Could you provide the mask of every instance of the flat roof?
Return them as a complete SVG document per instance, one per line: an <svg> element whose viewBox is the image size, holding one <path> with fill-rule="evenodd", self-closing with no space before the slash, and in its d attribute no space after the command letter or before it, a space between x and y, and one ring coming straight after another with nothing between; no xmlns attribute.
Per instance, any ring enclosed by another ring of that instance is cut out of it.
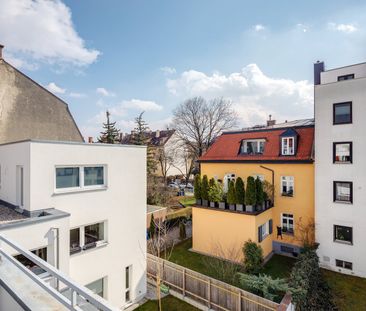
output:
<svg viewBox="0 0 366 311"><path fill-rule="evenodd" d="M27 219L28 217L15 211L14 209L7 207L3 205L0 205L0 224L3 224L21 220Z"/></svg>
<svg viewBox="0 0 366 311"><path fill-rule="evenodd" d="M25 139L27 140L23 140L11 142L0 144L0 148L2 146L14 144L28 143L26 142L33 143L54 144L69 145L90 146L112 147L137 148L147 148L147 146L143 145L114 144L98 143L75 142L69 141L59 141L45 140L29 139Z"/></svg>

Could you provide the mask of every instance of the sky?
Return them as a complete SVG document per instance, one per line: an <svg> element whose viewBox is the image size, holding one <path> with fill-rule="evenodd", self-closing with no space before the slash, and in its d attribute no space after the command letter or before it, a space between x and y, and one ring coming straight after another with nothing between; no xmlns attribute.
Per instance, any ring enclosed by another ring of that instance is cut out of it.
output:
<svg viewBox="0 0 366 311"><path fill-rule="evenodd" d="M3 58L68 103L70 109L81 131L85 137L98 135L105 120L105 111L109 109L112 119L123 132L129 132L134 126L134 118L144 110L144 117L152 130L173 127L172 116L175 107L187 99L196 96L208 98L221 97L231 101L239 117L238 128L264 123L270 113L278 122L313 117L313 62L323 60L327 69L366 61L366 1L327 1L259 0L255 1L235 0L155 0L102 0L77 1L73 0L0 0L0 44L5 45Z"/></svg>

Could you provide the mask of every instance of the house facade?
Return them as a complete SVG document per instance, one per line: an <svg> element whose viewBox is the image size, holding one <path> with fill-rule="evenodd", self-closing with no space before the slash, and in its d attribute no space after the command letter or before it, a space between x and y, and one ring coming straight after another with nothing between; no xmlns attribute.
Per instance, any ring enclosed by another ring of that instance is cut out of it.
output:
<svg viewBox="0 0 366 311"><path fill-rule="evenodd" d="M247 177L252 176L272 185L274 195L271 206L252 211L244 207L244 211L203 207L199 206L193 207L193 247L195 251L238 261L242 260L243 256L241 250L245 242L249 239L261 245L265 257L274 252L294 256L299 253L301 244L302 228L312 224L314 216L314 183L313 145L314 125L313 120L301 120L258 128L252 128L236 132L227 132L222 134L203 156L199 160L201 168L201 174L222 182L225 190L229 181L241 177L246 185Z"/></svg>
<svg viewBox="0 0 366 311"><path fill-rule="evenodd" d="M17 242L58 269L79 284L84 285L94 292L108 300L114 306L122 308L127 306L143 297L146 291L146 147L29 140L0 145L0 235ZM29 263L28 259L9 249L11 254L35 273L42 277L47 278L42 269Z"/></svg>
<svg viewBox="0 0 366 311"><path fill-rule="evenodd" d="M366 63L358 64L324 71L324 63L319 62L314 65L315 111L316 124L315 129L315 200L316 240L320 245L318 251L321 265L326 268L344 273L366 277L366 250L363 239L366 235L365 216L366 195L365 188L366 179L365 175L366 167L363 156L366 152L365 135L366 127L364 117L366 113L365 101L366 97Z"/></svg>
<svg viewBox="0 0 366 311"><path fill-rule="evenodd" d="M36 139L62 141L68 141L83 142L83 138L72 116L66 103L7 62L3 59L2 54L3 45L0 45L0 144L29 139Z"/></svg>

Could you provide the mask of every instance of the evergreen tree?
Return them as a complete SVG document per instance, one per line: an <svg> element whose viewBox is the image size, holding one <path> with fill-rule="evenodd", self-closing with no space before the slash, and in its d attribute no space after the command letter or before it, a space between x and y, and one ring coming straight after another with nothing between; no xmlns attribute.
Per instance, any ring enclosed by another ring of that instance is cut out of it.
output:
<svg viewBox="0 0 366 311"><path fill-rule="evenodd" d="M250 240L249 240L244 243L244 245L243 250L245 271L250 274L255 274L259 273L262 268L263 258L263 251L260 245L258 245L254 242Z"/></svg>
<svg viewBox="0 0 366 311"><path fill-rule="evenodd" d="M98 142L101 143L114 144L119 142L119 134L120 130L116 128L116 122L110 122L110 114L108 110L106 112L107 122L103 123L103 127L104 131L100 132L101 136L98 138Z"/></svg>
<svg viewBox="0 0 366 311"><path fill-rule="evenodd" d="M208 196L209 186L208 179L207 175L204 175L202 179L202 199L204 200L208 200Z"/></svg>
<svg viewBox="0 0 366 311"><path fill-rule="evenodd" d="M232 205L235 204L236 200L235 187L234 181L232 179L229 183L227 196L227 200L228 204Z"/></svg>
<svg viewBox="0 0 366 311"><path fill-rule="evenodd" d="M236 179L235 186L236 204L245 204L245 196L244 183L241 177L239 177Z"/></svg>
<svg viewBox="0 0 366 311"><path fill-rule="evenodd" d="M209 181L209 188L213 187L216 183L215 179L213 178L212 177Z"/></svg>
<svg viewBox="0 0 366 311"><path fill-rule="evenodd" d="M156 226L153 213L152 212L151 217L149 230L149 234L150 238L154 238L156 230Z"/></svg>
<svg viewBox="0 0 366 311"><path fill-rule="evenodd" d="M151 146L147 133L149 130L148 124L146 122L143 118L144 111L139 116L135 118L135 123L136 125L132 134L131 133L131 138L130 142L135 145L143 145L147 146L147 173L149 177L151 175L156 171L157 167L157 162L153 146Z"/></svg>
<svg viewBox="0 0 366 311"><path fill-rule="evenodd" d="M264 201L264 197L263 184L261 180L260 180L258 176L255 181L256 197L256 203L261 206Z"/></svg>
<svg viewBox="0 0 366 311"><path fill-rule="evenodd" d="M202 183L200 174L196 174L195 176L194 183L194 195L197 200L200 200L202 197Z"/></svg>
<svg viewBox="0 0 366 311"><path fill-rule="evenodd" d="M246 193L245 198L245 203L246 205L250 205L252 206L256 204L256 190L255 181L253 177L251 176L250 175L247 179Z"/></svg>

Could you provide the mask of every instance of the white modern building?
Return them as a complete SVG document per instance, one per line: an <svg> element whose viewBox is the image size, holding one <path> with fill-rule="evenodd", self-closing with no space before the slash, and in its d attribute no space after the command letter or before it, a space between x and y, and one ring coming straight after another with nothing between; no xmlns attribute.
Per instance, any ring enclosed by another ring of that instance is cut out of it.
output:
<svg viewBox="0 0 366 311"><path fill-rule="evenodd" d="M317 62L314 67L315 101L315 207L316 239L320 244L318 253L322 267L345 273L366 277L366 249L365 245L366 229L366 162L364 157L366 153L366 121L366 63L358 64L330 70L324 70L324 63Z"/></svg>
<svg viewBox="0 0 366 311"><path fill-rule="evenodd" d="M146 147L134 146L43 141L28 140L0 145L0 236L15 242L40 257L79 284L83 285L104 298L113 305L119 308L123 308L142 298L146 290ZM4 243L0 243L0 251L8 252L41 278L49 277L47 271Z"/></svg>

